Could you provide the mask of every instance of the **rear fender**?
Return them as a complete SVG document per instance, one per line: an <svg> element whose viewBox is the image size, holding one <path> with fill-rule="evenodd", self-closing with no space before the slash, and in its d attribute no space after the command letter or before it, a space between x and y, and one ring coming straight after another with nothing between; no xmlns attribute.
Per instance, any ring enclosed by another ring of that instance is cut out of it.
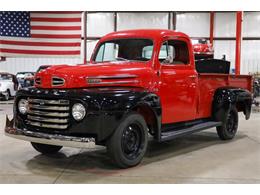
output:
<svg viewBox="0 0 260 195"><path fill-rule="evenodd" d="M224 116L231 107L232 106L236 106L237 110L244 113L246 120L250 119L252 101L252 97L251 93L247 90L239 88L220 88L215 91L212 107L212 115L215 120L217 115L218 116L222 116L221 120L222 119L227 116Z"/></svg>

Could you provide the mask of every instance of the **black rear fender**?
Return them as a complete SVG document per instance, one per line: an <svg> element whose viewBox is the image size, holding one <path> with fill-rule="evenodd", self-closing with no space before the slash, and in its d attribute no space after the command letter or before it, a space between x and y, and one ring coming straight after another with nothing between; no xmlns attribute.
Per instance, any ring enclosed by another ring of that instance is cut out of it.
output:
<svg viewBox="0 0 260 195"><path fill-rule="evenodd" d="M217 118L215 117L218 116L222 115L222 117L225 117L225 113L232 107L230 106L236 106L237 110L244 113L246 120L250 119L252 101L252 97L251 93L247 90L239 88L220 88L215 91L212 107L212 114L213 118Z"/></svg>

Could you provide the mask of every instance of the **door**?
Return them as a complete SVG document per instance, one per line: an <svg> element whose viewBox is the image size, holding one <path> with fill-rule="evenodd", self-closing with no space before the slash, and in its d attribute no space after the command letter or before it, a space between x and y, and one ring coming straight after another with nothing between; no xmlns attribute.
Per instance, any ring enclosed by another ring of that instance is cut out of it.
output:
<svg viewBox="0 0 260 195"><path fill-rule="evenodd" d="M161 77L160 91L160 95L162 104L162 120L163 124L166 124L180 122L194 120L196 116L197 110L197 93L198 77L197 73L194 68L194 64L190 61L189 47L188 42L184 40L168 40L162 44L160 51L159 57Z"/></svg>

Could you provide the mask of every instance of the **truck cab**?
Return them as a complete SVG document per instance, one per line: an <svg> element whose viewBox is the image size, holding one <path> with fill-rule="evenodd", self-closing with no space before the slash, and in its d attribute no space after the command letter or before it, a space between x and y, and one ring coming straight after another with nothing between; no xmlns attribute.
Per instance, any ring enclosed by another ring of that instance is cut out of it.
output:
<svg viewBox="0 0 260 195"><path fill-rule="evenodd" d="M125 168L134 166L140 163L146 152L149 133L158 143L210 128L215 127L220 138L224 140L232 139L236 134L238 126L238 112L243 112L246 119L250 118L252 98L251 94L252 84L252 77L245 75L231 75L221 72L216 73L201 68L197 70L194 58L193 49L190 38L186 34L169 30L147 30L135 30L114 32L103 37L96 45L89 64L72 66L65 65L53 66L38 73L35 78L35 86L30 88L20 90L17 94L14 105L14 119L10 121L8 117L5 131L8 136L23 140L30 141L35 149L43 154L56 153L64 146L79 147L84 147L87 142L93 141L97 144L107 146L108 153L118 167ZM213 62L220 67L225 66L226 62L217 60Z"/></svg>

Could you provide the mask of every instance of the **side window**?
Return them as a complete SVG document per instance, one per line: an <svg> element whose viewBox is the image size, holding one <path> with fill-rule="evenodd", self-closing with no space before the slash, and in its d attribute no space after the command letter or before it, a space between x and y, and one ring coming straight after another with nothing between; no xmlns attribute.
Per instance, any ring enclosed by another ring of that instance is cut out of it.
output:
<svg viewBox="0 0 260 195"><path fill-rule="evenodd" d="M163 43L160 50L159 57L159 61L163 64L184 65L190 64L189 63L189 55L188 48L186 42L177 40L170 40L168 41Z"/></svg>

